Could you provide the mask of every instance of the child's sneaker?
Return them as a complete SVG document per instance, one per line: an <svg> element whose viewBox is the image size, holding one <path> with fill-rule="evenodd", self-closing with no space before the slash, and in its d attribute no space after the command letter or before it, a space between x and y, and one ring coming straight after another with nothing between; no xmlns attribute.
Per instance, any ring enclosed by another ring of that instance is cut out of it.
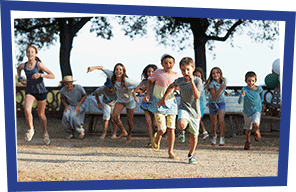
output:
<svg viewBox="0 0 296 192"><path fill-rule="evenodd" d="M181 142L185 142L185 131L180 131L178 135L178 137Z"/></svg>
<svg viewBox="0 0 296 192"><path fill-rule="evenodd" d="M254 133L255 139L255 141L259 141L261 139L261 135L259 130L258 130Z"/></svg>
<svg viewBox="0 0 296 192"><path fill-rule="evenodd" d="M244 150L250 150L251 143L250 142L246 142L244 145Z"/></svg>
<svg viewBox="0 0 296 192"><path fill-rule="evenodd" d="M196 164L197 163L195 157L192 155L193 156L189 157L189 164Z"/></svg>
<svg viewBox="0 0 296 192"><path fill-rule="evenodd" d="M224 137L220 137L220 141L219 146L224 146L225 144L225 138Z"/></svg>
<svg viewBox="0 0 296 192"><path fill-rule="evenodd" d="M207 131L206 131L204 132L203 133L203 140L206 141L209 137L209 135Z"/></svg>
<svg viewBox="0 0 296 192"><path fill-rule="evenodd" d="M214 137L212 138L211 143L212 145L216 145L216 136L212 136Z"/></svg>

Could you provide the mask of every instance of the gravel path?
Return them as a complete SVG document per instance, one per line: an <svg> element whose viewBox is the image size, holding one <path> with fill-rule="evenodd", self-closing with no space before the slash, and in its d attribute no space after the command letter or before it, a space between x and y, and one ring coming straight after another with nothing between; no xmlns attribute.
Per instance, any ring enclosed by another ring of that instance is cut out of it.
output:
<svg viewBox="0 0 296 192"><path fill-rule="evenodd" d="M161 143L161 148L158 152L154 152L151 148L144 147L147 143L147 137L134 137L132 143L126 144L125 139L119 140L114 140L108 137L103 141L99 140L97 136L90 136L83 140L74 139L70 140L66 140L61 138L53 138L51 146L46 146L42 145L42 138L34 137L32 141L28 142L23 139L19 139L17 145L18 181L55 181L78 180L100 180L133 179L174 178L193 178L232 177L271 176L277 176L278 162L278 139L274 138L264 138L258 143L254 141L250 151L243 150L244 137L230 138L226 139L227 144L223 147L214 147L210 145L209 141L199 143L195 154L199 163L195 165L188 164L187 155L189 148L189 141L182 143L176 140L175 147L175 153L181 158L178 160L172 160L168 159L167 150L167 138L164 138Z"/></svg>
<svg viewBox="0 0 296 192"><path fill-rule="evenodd" d="M113 140L108 134L105 140L99 140L100 133L87 136L84 140L73 139L69 140L64 139L63 131L61 125L61 120L56 118L48 117L48 129L51 139L51 143L48 147L43 145L42 133L39 118L34 118L35 134L31 142L25 141L24 136L28 126L23 116L17 118L17 161L18 181L56 181L79 180L101 180L134 179L173 178L188 178L237 177L264 176L277 176L278 171L279 137L263 137L260 142L252 141L252 146L250 151L243 150L243 146L245 141L245 136L233 137L231 132L229 119L225 117L226 131L226 145L223 147L212 147L209 140L205 142L199 137L199 142L195 154L197 158L197 165L192 165L188 164L187 156L189 149L189 134L186 134L186 139L185 143L181 143L176 136L175 149L175 154L179 156L179 160L170 160L167 153L168 145L167 137L162 139L159 152L154 152L151 148L147 148L148 138L145 133L145 121L143 117L135 117L134 128L134 135L131 143L126 143L126 139L118 140ZM261 123L261 131L267 131L269 123ZM206 117L203 121L208 130L210 122ZM100 121L97 125L98 130L103 130ZM243 120L239 118L240 126L242 127ZM88 124L88 117L85 121L87 128ZM125 117L122 117L125 124Z"/></svg>

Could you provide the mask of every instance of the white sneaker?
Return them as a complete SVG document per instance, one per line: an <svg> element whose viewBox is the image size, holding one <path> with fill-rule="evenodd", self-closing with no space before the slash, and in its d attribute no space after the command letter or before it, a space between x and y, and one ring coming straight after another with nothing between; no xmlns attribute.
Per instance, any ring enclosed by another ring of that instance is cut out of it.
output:
<svg viewBox="0 0 296 192"><path fill-rule="evenodd" d="M217 136L213 136L212 141L211 139L211 144L214 145L216 145L216 140Z"/></svg>
<svg viewBox="0 0 296 192"><path fill-rule="evenodd" d="M220 142L219 146L224 146L225 144L225 138L224 137L220 137Z"/></svg>

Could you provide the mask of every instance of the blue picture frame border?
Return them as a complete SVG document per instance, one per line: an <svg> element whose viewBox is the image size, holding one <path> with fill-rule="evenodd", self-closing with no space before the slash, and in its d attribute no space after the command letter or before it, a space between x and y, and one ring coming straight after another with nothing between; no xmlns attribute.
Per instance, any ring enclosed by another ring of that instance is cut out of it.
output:
<svg viewBox="0 0 296 192"><path fill-rule="evenodd" d="M287 181L290 121L291 113L291 102L292 80L295 30L295 12L243 10L224 9L189 8L175 7L167 7L145 6L92 4L66 3L43 2L7 1L1 1L1 8L2 41L3 59L3 65L5 116L6 139L8 191L20 191L67 190L95 190L118 189L149 189L172 188L233 187L266 186L287 186ZM11 11L15 10L22 11L68 12L69 13L85 13L102 14L145 15L162 16L216 18L250 19L257 20L277 20L286 22L285 33L285 42L284 57L282 107L281 131L279 148L278 177L217 178L171 179L123 180L91 181L62 181L40 182L17 182L16 142L15 121L15 110L13 70L13 62L11 28Z"/></svg>

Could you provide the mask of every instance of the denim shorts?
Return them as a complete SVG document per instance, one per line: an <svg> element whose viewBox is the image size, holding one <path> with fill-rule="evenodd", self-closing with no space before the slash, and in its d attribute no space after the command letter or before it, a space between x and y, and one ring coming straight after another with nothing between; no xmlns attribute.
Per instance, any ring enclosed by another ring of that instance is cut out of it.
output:
<svg viewBox="0 0 296 192"><path fill-rule="evenodd" d="M219 110L224 110L225 112L225 103L209 103L209 111L210 115L214 115L218 113Z"/></svg>
<svg viewBox="0 0 296 192"><path fill-rule="evenodd" d="M117 102L123 105L124 105L125 108L130 109L134 109L136 106L136 102L134 99L132 100L131 101L126 103L122 102L118 102L117 100Z"/></svg>

